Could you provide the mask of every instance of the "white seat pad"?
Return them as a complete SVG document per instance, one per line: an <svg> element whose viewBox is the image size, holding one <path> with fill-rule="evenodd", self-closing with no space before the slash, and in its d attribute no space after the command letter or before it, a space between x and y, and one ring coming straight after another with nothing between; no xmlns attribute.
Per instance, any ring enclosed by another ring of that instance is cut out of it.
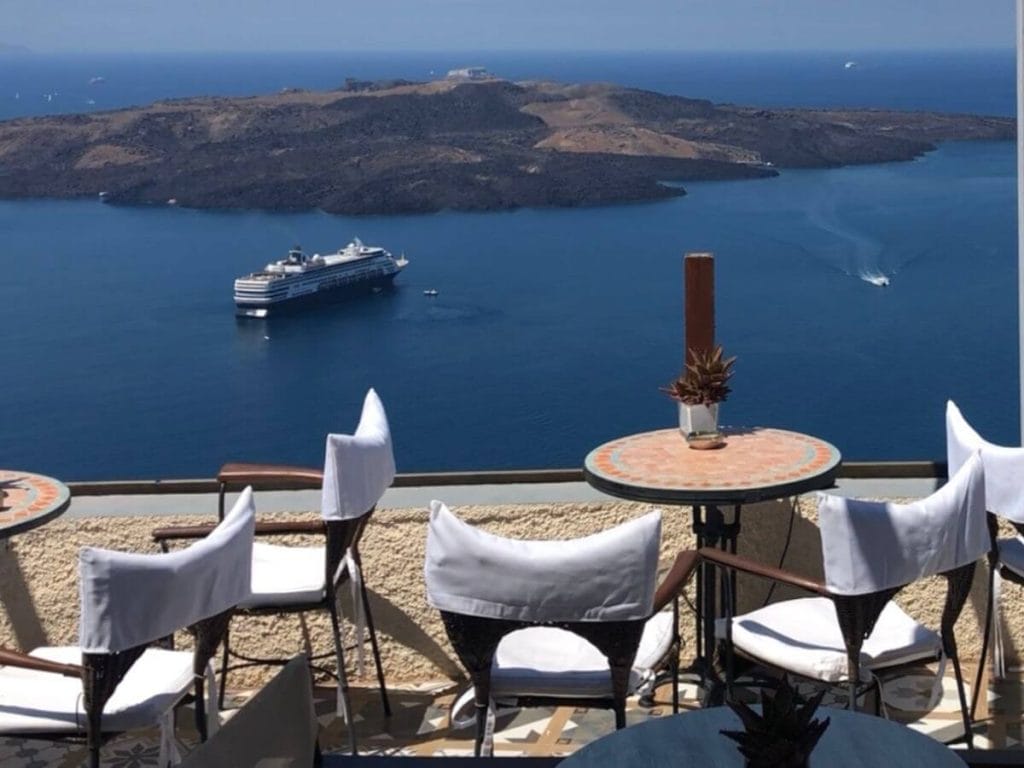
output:
<svg viewBox="0 0 1024 768"><path fill-rule="evenodd" d="M80 678L7 666L0 668L0 733L84 733L86 725L83 697L83 686ZM147 649L129 670L104 708L102 726L104 731L124 731L155 726L162 715L172 708L193 688L193 653L186 651L172 651L161 649ZM44 647L35 650L29 655L61 663L82 664L81 648L75 647Z"/></svg>
<svg viewBox="0 0 1024 768"><path fill-rule="evenodd" d="M588 641L572 632L552 627L531 627L508 634L499 644L492 668L491 694L496 698L513 695L594 698L611 697L611 677L606 657ZM667 653L671 645L673 633L673 618L671 612L661 612L647 621L630 677L630 692L634 691L644 677Z"/></svg>
<svg viewBox="0 0 1024 768"><path fill-rule="evenodd" d="M1002 565L1021 576L1024 577L1024 541L1019 537L1011 539L999 539L998 544L999 560Z"/></svg>
<svg viewBox="0 0 1024 768"><path fill-rule="evenodd" d="M732 638L735 648L744 654L764 663L809 678L835 683L848 680L846 651L833 603L829 598L816 597L782 601L733 619ZM922 659L935 658L941 650L941 640L938 634L915 621L891 600L883 610L873 631L863 643L860 662L862 671L874 670ZM716 634L720 639L725 637L725 619L716 621Z"/></svg>
<svg viewBox="0 0 1024 768"><path fill-rule="evenodd" d="M323 599L325 588L325 547L291 547L256 542L253 546L252 581L252 594L250 598L241 602L240 607L248 608L313 603Z"/></svg>

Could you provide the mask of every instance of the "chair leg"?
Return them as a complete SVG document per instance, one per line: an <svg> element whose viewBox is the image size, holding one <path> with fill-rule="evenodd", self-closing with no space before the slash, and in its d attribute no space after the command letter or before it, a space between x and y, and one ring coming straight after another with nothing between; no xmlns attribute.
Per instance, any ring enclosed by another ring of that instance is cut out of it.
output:
<svg viewBox="0 0 1024 768"><path fill-rule="evenodd" d="M89 768L100 768L100 750L102 743L102 730L101 726L102 708L102 704L98 709L95 705L88 708L86 713L87 719L87 730L86 737L88 752Z"/></svg>
<svg viewBox="0 0 1024 768"><path fill-rule="evenodd" d="M370 635L371 647L375 663L383 710L386 717L390 717L391 713L378 642L364 578L360 582L364 614L368 630Z"/></svg>
<svg viewBox="0 0 1024 768"><path fill-rule="evenodd" d="M474 756L478 758L482 756L482 749L486 731L489 705L486 701L482 706L478 700L476 703L476 728L474 744Z"/></svg>
<svg viewBox="0 0 1024 768"><path fill-rule="evenodd" d="M669 666L672 682L672 696L673 714L679 714L679 675L680 667L679 658L682 645L682 641L679 632L679 597L677 593L672 602L673 614L673 641L671 655L669 662Z"/></svg>
<svg viewBox="0 0 1024 768"><path fill-rule="evenodd" d="M677 646L670 660L670 668L672 691L672 705L674 714L679 714L679 651Z"/></svg>
<svg viewBox="0 0 1024 768"><path fill-rule="evenodd" d="M357 745L355 731L354 715L351 704L340 629L335 596L331 595L329 601L328 609L331 620L336 655L338 688L347 721L351 754L357 755Z"/></svg>
<svg viewBox="0 0 1024 768"><path fill-rule="evenodd" d="M616 701L614 708L615 722L615 726L616 730L620 730L626 727L626 708L625 701Z"/></svg>
<svg viewBox="0 0 1024 768"><path fill-rule="evenodd" d="M202 676L197 676L195 682L195 699L194 703L195 723L196 729L202 743L208 739L208 731L206 713L205 686L205 680Z"/></svg>
<svg viewBox="0 0 1024 768"><path fill-rule="evenodd" d="M950 657L953 664L957 686L962 718L965 729L965 736L968 749L974 749L973 738L972 719L969 713L969 709L966 696L960 662L954 645Z"/></svg>
<svg viewBox="0 0 1024 768"><path fill-rule="evenodd" d="M972 693L969 715L971 722L974 723L985 668L985 664L990 638L994 606L994 587L995 571L991 563L989 569L989 584L986 610L984 622L982 647Z"/></svg>
<svg viewBox="0 0 1024 768"><path fill-rule="evenodd" d="M224 631L220 676L220 687L218 693L218 707L222 710L224 709L227 684L228 665L230 652L229 648L230 628L230 624Z"/></svg>

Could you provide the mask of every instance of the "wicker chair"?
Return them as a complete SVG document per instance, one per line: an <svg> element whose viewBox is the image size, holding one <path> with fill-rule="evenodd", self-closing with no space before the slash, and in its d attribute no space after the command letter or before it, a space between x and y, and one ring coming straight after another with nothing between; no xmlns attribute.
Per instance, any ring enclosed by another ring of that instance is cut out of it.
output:
<svg viewBox="0 0 1024 768"><path fill-rule="evenodd" d="M980 456L974 455L942 489L920 502L903 505L849 500L823 494L818 499L825 573L825 584L752 562L745 558L709 548L700 549L701 559L723 568L773 580L817 595L775 603L736 617L726 594L725 617L718 621L716 630L725 647L727 692L732 696L734 652L763 665L833 686L847 685L851 710L860 696L875 689L876 712L881 706L881 687L876 673L900 666L940 659L938 687L941 683L943 659L953 662L967 743L974 744L953 627L969 594L977 562L990 547L984 512L984 473ZM944 576L948 585L939 634L919 624L891 600L904 586L934 574Z"/></svg>
<svg viewBox="0 0 1024 768"><path fill-rule="evenodd" d="M85 738L92 768L100 765L100 746L110 734L159 725L161 735L160 766L177 761L172 710L194 690L197 728L203 740L216 724L216 681L209 663L227 627L234 606L249 596L254 519L251 490L245 491L223 522L203 540L173 554L131 554L84 547L79 554L81 610L80 647L42 647L28 654L0 651L0 735L39 738ZM189 653L150 646L186 626L195 634L195 650ZM204 681L209 680L209 703L204 697Z"/></svg>
<svg viewBox="0 0 1024 768"><path fill-rule="evenodd" d="M433 501L428 534L425 576L429 603L439 610L453 649L470 674L476 711L475 755L492 750L484 744L490 715L499 703L513 706L574 705L614 709L616 728L625 727L625 699L645 680L653 680L653 668L665 662L672 673L674 707L678 709L678 611L674 599L694 568L695 552L681 553L665 581L655 590L661 519L660 511L593 536L569 541L521 541L502 538L479 530L457 519L442 503ZM674 610L660 612L671 603Z"/></svg>
<svg viewBox="0 0 1024 768"><path fill-rule="evenodd" d="M374 389L366 394L360 421L353 435L330 434L327 438L323 473L311 469L245 464L228 464L220 472L222 500L227 487L243 482L271 486L299 478L318 480L322 489L321 520L256 523L256 538L302 534L324 537L324 544L308 548L258 543L253 546L252 595L238 607L237 613L248 615L277 615L326 610L331 621L334 649L335 669L329 672L338 679L338 712L349 724L350 747L354 755L356 748L337 601L338 590L347 580L353 588L353 600L357 622L357 650L362 653L362 620L366 620L384 712L391 715L380 654L359 553L359 543L378 501L394 478L395 470L390 431L383 406ZM230 632L225 638L221 674L222 696L229 669L254 665L287 663L287 659L254 658L230 650ZM201 536L208 526L162 528L153 532L153 538L166 548L171 541ZM229 668L229 655L242 661Z"/></svg>
<svg viewBox="0 0 1024 768"><path fill-rule="evenodd" d="M970 713L973 720L977 705L989 643L993 641L993 676L999 678L1005 675L1003 643L999 604L1002 579L1024 586L1024 447L1004 447L987 442L970 426L954 403L949 400L946 411L947 455L949 473L953 475L974 452L980 451L985 471L985 496L992 547L988 554L989 566L988 597L982 647L972 697ZM1016 538L998 539L998 521L1000 517L1007 519L1019 532Z"/></svg>

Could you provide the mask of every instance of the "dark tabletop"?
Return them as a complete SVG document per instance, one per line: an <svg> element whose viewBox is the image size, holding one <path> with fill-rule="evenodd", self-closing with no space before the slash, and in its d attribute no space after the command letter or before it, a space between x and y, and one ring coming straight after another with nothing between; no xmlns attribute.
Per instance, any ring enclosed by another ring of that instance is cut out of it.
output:
<svg viewBox="0 0 1024 768"><path fill-rule="evenodd" d="M698 450L690 447L678 429L667 429L622 437L595 448L585 459L584 474L587 482L598 490L624 499L679 504L743 504L782 498L832 487L841 458L840 451L828 442L801 433L769 428L724 429L725 445L718 449Z"/></svg>
<svg viewBox="0 0 1024 768"><path fill-rule="evenodd" d="M561 763L559 768L664 768L668 766L699 766L703 768L743 768L744 762L736 743L719 734L720 729L741 730L742 726L737 716L728 708L718 707L652 720L615 732L584 747ZM954 752L935 740L901 725L878 717L830 708L818 710L817 718L829 717L831 722L811 756L809 768L964 768L965 764Z"/></svg>

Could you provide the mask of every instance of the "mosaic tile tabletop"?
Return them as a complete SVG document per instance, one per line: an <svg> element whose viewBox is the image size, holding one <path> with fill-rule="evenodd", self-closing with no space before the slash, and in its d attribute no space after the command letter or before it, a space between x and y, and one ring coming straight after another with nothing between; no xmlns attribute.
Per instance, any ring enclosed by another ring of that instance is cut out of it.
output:
<svg viewBox="0 0 1024 768"><path fill-rule="evenodd" d="M8 470L0 470L0 491L4 492L0 500L0 537L5 537L36 527L61 514L70 504L70 492L67 486L55 479L34 473Z"/></svg>
<svg viewBox="0 0 1024 768"><path fill-rule="evenodd" d="M691 449L677 428L642 433L613 440L595 449L585 459L587 481L601 490L628 498L685 503L708 501L732 501L746 503L792 495L830 486L841 459L839 450L826 441L808 435L772 428L724 429L725 445L712 451Z"/></svg>

